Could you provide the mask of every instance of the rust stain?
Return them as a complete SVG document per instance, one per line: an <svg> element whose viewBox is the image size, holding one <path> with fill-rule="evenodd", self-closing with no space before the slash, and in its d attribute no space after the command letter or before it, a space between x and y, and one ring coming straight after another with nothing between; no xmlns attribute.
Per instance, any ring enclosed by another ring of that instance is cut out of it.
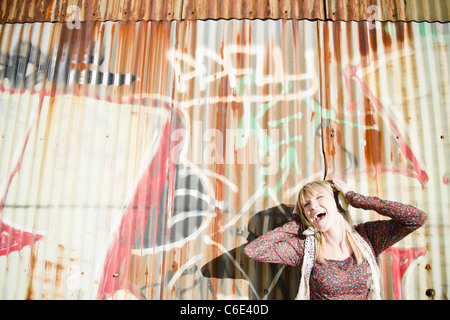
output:
<svg viewBox="0 0 450 320"><path fill-rule="evenodd" d="M337 64L338 72L340 72L341 68L341 42L340 35L342 31L341 30L341 23L337 22L339 23L336 23L332 24L333 34L333 40L334 58Z"/></svg>
<svg viewBox="0 0 450 320"><path fill-rule="evenodd" d="M397 23L396 24L396 38L399 43L403 43L405 39L405 22L399 22Z"/></svg>
<svg viewBox="0 0 450 320"><path fill-rule="evenodd" d="M413 27L411 23L406 23L405 25L406 29L406 33L408 38L410 41L414 41L414 38Z"/></svg>
<svg viewBox="0 0 450 320"><path fill-rule="evenodd" d="M371 50L376 53L377 51L377 29L375 28L369 28L369 32L370 46Z"/></svg>
<svg viewBox="0 0 450 320"><path fill-rule="evenodd" d="M26 293L25 300L33 300L34 298L34 293L33 284L34 276L37 260L37 249L38 245L31 250L30 265L28 276L28 281Z"/></svg>
<svg viewBox="0 0 450 320"><path fill-rule="evenodd" d="M52 17L52 9L55 0L52 0L47 2L47 8L45 8L45 21L51 21Z"/></svg>
<svg viewBox="0 0 450 320"><path fill-rule="evenodd" d="M144 281L143 277L147 277L146 273L148 272L148 267L146 267L146 271L145 273L141 270L143 270L143 264L145 260L142 259L142 256L133 254L132 253L130 262L130 266L128 269L128 274L126 275L127 281L128 281L134 285L133 290L136 290L136 292L132 292L136 297L140 297L140 293L138 292L139 288L143 287L147 281L146 278Z"/></svg>
<svg viewBox="0 0 450 320"><path fill-rule="evenodd" d="M46 260L44 264L44 277L43 281L44 287L43 285L42 299L51 299L52 279L52 275L54 268L54 263L50 261Z"/></svg>
<svg viewBox="0 0 450 320"><path fill-rule="evenodd" d="M382 28L382 34L381 32L382 37L382 41L385 48L390 48L392 44L392 40L388 30L387 29L388 24L386 22L382 22L381 24Z"/></svg>
<svg viewBox="0 0 450 320"><path fill-rule="evenodd" d="M377 168L381 163L381 152L382 135L381 131L374 129L367 129L365 132L366 145L364 151L365 149L365 156L367 164L372 167ZM373 127L376 123L372 112L373 112L370 100L366 96L365 98L364 104L365 108L365 113L364 122L367 127Z"/></svg>
<svg viewBox="0 0 450 320"><path fill-rule="evenodd" d="M358 26L359 46L359 51L363 59L365 57L369 54L369 48L367 34L367 26L365 22L358 22Z"/></svg>
<svg viewBox="0 0 450 320"><path fill-rule="evenodd" d="M63 273L65 269L66 251L64 246L60 244L58 246L59 254L57 260L56 268L55 283L55 299L59 299L63 298Z"/></svg>

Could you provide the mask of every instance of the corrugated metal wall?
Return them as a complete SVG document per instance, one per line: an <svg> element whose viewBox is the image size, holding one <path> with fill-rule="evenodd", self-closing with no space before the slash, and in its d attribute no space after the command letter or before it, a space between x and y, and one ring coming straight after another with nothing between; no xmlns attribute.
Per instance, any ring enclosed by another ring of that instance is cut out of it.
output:
<svg viewBox="0 0 450 320"><path fill-rule="evenodd" d="M449 196L449 61L450 30L447 5L440 1L400 1L360 1L364 7L345 9L348 1L210 1L164 1L99 2L45 1L1 2L0 47L0 299L292 299L298 291L299 271L282 265L264 264L248 260L241 251L245 243L288 220L300 186L309 180L338 177L353 185L357 192L416 205L430 215L427 224L379 257L384 299L448 299L450 209ZM355 222L378 218L374 212L352 211Z"/></svg>
<svg viewBox="0 0 450 320"><path fill-rule="evenodd" d="M32 22L63 22L72 21L76 15L83 21L155 21L225 19L300 19L341 21L365 21L369 20L388 21L434 21L445 22L449 20L450 14L450 6L448 1L436 0L419 1L415 0L270 0L155 0L148 1L138 0L119 1L115 0L94 0L90 1L70 0L57 1L45 0L0 0L0 22L5 23Z"/></svg>

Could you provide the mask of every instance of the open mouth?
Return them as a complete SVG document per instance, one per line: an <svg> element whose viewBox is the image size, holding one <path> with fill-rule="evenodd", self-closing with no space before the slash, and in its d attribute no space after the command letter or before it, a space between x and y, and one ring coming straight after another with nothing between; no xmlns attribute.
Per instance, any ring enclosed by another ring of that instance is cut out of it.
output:
<svg viewBox="0 0 450 320"><path fill-rule="evenodd" d="M323 219L326 215L326 213L325 212L321 212L317 214L316 214L314 218L315 221L317 222Z"/></svg>

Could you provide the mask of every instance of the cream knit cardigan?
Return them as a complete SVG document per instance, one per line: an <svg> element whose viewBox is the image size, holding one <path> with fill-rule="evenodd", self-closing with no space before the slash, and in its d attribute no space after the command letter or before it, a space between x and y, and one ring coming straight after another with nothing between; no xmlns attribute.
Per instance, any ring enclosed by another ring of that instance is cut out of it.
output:
<svg viewBox="0 0 450 320"><path fill-rule="evenodd" d="M310 288L309 284L310 280L310 275L315 262L315 242L314 229L311 227L306 230L302 233L306 235L304 252L303 263L301 273L301 278L298 293L295 299L298 300L310 300ZM380 277L380 271L370 247L364 239L354 230L354 237L364 257L368 262L371 269L371 278L369 298L371 300L381 300Z"/></svg>

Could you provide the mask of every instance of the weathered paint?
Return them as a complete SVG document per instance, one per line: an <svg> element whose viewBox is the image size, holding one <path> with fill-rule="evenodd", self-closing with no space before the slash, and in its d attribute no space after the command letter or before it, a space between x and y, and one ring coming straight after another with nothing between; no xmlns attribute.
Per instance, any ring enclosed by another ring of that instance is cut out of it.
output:
<svg viewBox="0 0 450 320"><path fill-rule="evenodd" d="M447 280L450 255L446 239L449 226L448 156L449 36L439 23L393 23L349 22L281 20L210 20L206 21L118 22L81 22L78 29L67 23L0 24L0 192L1 206L0 297L4 299L221 299L225 298L288 299L296 296L299 274L297 269L248 261L241 249L251 239L286 221L301 185L307 181L337 176L349 182L362 193L414 204L430 214L427 225L384 253L379 260L382 272L383 296L388 299L427 299L432 288L434 299L448 299ZM358 222L377 217L354 209L354 221Z"/></svg>
<svg viewBox="0 0 450 320"><path fill-rule="evenodd" d="M309 0L290 0L286 1L260 0L212 0L208 1L198 0L129 0L125 2L114 0L75 1L71 0L56 1L38 0L27 0L18 2L6 0L0 0L1 11L0 18L1 23L34 22L43 22L92 21L159 21L219 19L325 19L325 1Z"/></svg>
<svg viewBox="0 0 450 320"><path fill-rule="evenodd" d="M327 18L336 21L368 21L371 26L376 21L437 21L446 22L450 20L450 7L446 1L432 0L427 1L405 0L400 1L394 0L326 0Z"/></svg>
<svg viewBox="0 0 450 320"><path fill-rule="evenodd" d="M415 0L207 0L129 0L125 1L111 0L76 1L72 0L51 1L45 0L26 0L20 1L0 0L0 23L48 22L70 22L75 25L77 21L157 21L223 19L298 19L341 21L368 21L372 25L377 21L412 21L445 22L450 20L450 7L446 1L438 0L419 1Z"/></svg>

